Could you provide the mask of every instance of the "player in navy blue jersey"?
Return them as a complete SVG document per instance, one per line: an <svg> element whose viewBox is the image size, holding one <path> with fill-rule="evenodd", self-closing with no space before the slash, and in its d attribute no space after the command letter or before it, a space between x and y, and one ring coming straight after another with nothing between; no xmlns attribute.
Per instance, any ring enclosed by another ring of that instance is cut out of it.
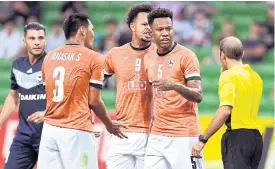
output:
<svg viewBox="0 0 275 169"><path fill-rule="evenodd" d="M44 58L46 54L44 50L46 42L46 34L44 26L38 23L34 22L24 26L24 43L28 51L28 56L21 57L13 61L11 73L11 87L0 115L0 129L3 124L9 118L12 113L16 111L17 106L19 105L19 123L16 134L11 145L10 150L5 162L5 169L32 169L37 162L39 146L43 124L38 122L44 121L43 120L44 113L38 113L34 114L35 112L44 110L46 106L46 98L44 86L42 85L41 69Z"/></svg>

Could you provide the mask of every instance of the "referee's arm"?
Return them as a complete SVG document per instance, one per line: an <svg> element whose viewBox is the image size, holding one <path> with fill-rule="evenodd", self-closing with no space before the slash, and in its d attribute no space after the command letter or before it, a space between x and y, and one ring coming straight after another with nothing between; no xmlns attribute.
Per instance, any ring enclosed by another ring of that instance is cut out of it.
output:
<svg viewBox="0 0 275 169"><path fill-rule="evenodd" d="M232 109L234 105L235 95L235 85L231 82L230 78L226 76L227 75L223 73L220 78L219 85L219 93L220 105L213 118L210 124L206 130L203 134L204 138L202 139L207 140L221 128L226 121L229 116L230 116ZM205 143L201 142L198 142L197 144L193 146L192 151L192 155L195 156L200 156L201 151L204 147Z"/></svg>

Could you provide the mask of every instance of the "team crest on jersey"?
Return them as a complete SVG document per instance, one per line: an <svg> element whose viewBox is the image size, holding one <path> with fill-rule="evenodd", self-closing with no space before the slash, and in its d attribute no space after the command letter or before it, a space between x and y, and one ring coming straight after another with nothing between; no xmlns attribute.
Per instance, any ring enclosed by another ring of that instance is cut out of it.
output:
<svg viewBox="0 0 275 169"><path fill-rule="evenodd" d="M126 60L128 59L128 56L121 56L121 59Z"/></svg>
<svg viewBox="0 0 275 169"><path fill-rule="evenodd" d="M174 61L173 60L169 60L168 63L169 68L172 68L173 64L174 66Z"/></svg>

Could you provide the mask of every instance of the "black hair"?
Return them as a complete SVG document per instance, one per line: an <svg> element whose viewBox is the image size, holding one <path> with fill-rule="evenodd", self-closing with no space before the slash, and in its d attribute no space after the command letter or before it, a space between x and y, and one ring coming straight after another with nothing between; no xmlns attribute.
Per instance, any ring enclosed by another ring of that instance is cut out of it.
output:
<svg viewBox="0 0 275 169"><path fill-rule="evenodd" d="M154 19L159 18L165 18L167 17L171 19L172 21L173 19L173 12L170 10L166 8L158 8L153 10L149 13L148 17L148 21L149 25L153 24L154 20Z"/></svg>
<svg viewBox="0 0 275 169"><path fill-rule="evenodd" d="M81 26L88 27L89 23L89 19L87 15L78 13L75 13L66 18L63 23L63 29L66 39L68 39L76 34L77 31Z"/></svg>
<svg viewBox="0 0 275 169"><path fill-rule="evenodd" d="M137 4L133 6L132 6L128 14L127 20L126 22L129 28L130 28L130 25L138 15L139 13L144 12L150 13L153 9L153 6L149 3L139 3L141 4Z"/></svg>
<svg viewBox="0 0 275 169"><path fill-rule="evenodd" d="M238 38L234 37L231 36L231 37L224 38L220 43L220 53L222 52L230 59L238 60L238 61L242 58L243 54L243 47L242 43Z"/></svg>
<svg viewBox="0 0 275 169"><path fill-rule="evenodd" d="M26 35L27 31L30 30L43 30L45 33L46 35L46 30L44 26L41 24L37 22L32 22L30 23L26 25L25 24L24 31L24 35Z"/></svg>

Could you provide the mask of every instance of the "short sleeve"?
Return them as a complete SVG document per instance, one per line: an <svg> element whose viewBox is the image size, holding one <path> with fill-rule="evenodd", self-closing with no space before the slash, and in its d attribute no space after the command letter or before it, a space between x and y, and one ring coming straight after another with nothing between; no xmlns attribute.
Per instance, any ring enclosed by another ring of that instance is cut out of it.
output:
<svg viewBox="0 0 275 169"><path fill-rule="evenodd" d="M19 88L19 84L18 86L14 72L14 66L15 62L13 62L11 72L10 78L11 82L11 89L16 90Z"/></svg>
<svg viewBox="0 0 275 169"><path fill-rule="evenodd" d="M198 59L196 55L191 51L189 51L187 55L181 58L181 68L184 75L184 79L187 81L192 80L201 80L200 71L200 67Z"/></svg>
<svg viewBox="0 0 275 169"><path fill-rule="evenodd" d="M233 106L234 108L235 94L235 86L232 80L232 77L230 76L226 73L222 73L219 80L219 94L220 106Z"/></svg>
<svg viewBox="0 0 275 169"><path fill-rule="evenodd" d="M104 68L104 57L101 55L94 57L91 61L90 65L91 75L90 82L90 86L97 88L102 88L104 79L104 72L103 74Z"/></svg>
<svg viewBox="0 0 275 169"><path fill-rule="evenodd" d="M104 75L105 77L109 77L113 75L114 74L112 61L111 56L111 54L112 50L108 52L105 57L104 66Z"/></svg>

